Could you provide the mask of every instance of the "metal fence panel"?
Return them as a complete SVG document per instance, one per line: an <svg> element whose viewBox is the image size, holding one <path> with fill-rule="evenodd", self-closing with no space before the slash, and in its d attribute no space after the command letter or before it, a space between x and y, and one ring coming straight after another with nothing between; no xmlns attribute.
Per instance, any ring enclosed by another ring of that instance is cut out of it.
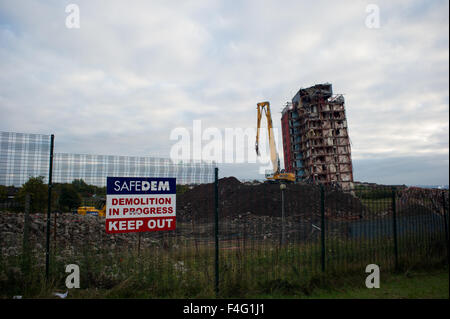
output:
<svg viewBox="0 0 450 319"><path fill-rule="evenodd" d="M97 217L75 215L69 212L53 213L52 224L51 277L62 284L65 273L61 267L70 263L79 263L87 274L83 283L85 288L109 289L128 282L138 286L145 285L149 297L185 297L206 296L217 293L221 296L240 297L244 292L259 291L270 293L276 289L295 290L308 280L325 272L340 275L354 273L364 274L367 264L377 264L384 272L397 268L448 263L448 191L374 185L357 185L347 192L337 187L306 184L287 184L284 189L280 184L242 182L232 177L216 179L216 164L199 162L173 163L168 159L144 157L55 153L53 181L57 183L70 183L75 179L83 179L87 184L105 186L107 176L131 176L177 177L177 228L173 231L136 234L106 234L103 220ZM0 184L20 186L31 176L47 176L50 136L14 133L0 133ZM6 267L10 257L21 253L24 209L9 202L2 204L0 218L6 218L0 225L2 257L0 267ZM45 213L33 211L28 222L27 245L36 257L36 266L41 265L44 243Z"/></svg>

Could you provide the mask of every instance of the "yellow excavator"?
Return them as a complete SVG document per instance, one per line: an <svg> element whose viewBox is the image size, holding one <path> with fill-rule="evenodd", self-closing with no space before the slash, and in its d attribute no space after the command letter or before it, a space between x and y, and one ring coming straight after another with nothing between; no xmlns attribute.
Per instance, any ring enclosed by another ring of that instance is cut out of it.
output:
<svg viewBox="0 0 450 319"><path fill-rule="evenodd" d="M92 215L101 217L105 217L106 213L106 204L105 206L106 201L104 199L100 199L99 201L98 199L96 206L101 208L97 208L92 206L82 206L77 208L74 212L75 214L84 215Z"/></svg>
<svg viewBox="0 0 450 319"><path fill-rule="evenodd" d="M267 118L268 132L270 152L270 156L273 168L273 172L268 173L266 172L265 176L268 182L284 182L291 183L295 182L295 173L284 172L284 170L280 170L280 162L277 150L276 149L275 140L273 132L273 128L270 107L270 102L263 102L257 103L257 128L255 148L258 156L260 155L259 148L259 136L262 114L264 112Z"/></svg>

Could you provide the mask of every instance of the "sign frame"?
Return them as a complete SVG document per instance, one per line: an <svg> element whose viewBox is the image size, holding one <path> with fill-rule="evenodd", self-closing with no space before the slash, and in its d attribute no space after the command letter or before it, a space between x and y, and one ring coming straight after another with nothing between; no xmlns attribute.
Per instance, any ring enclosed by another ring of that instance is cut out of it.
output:
<svg viewBox="0 0 450 319"><path fill-rule="evenodd" d="M176 230L176 178L168 177L107 177L107 188L105 218L105 227L106 233L110 234L140 232L167 231Z"/></svg>

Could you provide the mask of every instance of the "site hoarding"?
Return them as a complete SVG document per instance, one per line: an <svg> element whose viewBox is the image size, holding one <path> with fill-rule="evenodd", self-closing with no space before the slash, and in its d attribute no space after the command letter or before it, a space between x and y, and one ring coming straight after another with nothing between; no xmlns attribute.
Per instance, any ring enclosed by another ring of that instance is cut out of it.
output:
<svg viewBox="0 0 450 319"><path fill-rule="evenodd" d="M154 177L107 177L106 216L106 232L111 234L118 233L161 231L175 230L176 226L176 178Z"/></svg>

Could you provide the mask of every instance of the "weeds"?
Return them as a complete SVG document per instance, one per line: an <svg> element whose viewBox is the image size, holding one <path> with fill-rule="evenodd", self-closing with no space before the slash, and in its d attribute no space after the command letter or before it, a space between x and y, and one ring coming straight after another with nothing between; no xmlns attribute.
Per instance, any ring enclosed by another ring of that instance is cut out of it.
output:
<svg viewBox="0 0 450 319"><path fill-rule="evenodd" d="M25 298L50 298L55 291L65 291L66 265L77 264L80 268L81 289L71 289L71 297L108 298L215 298L214 287L214 245L203 244L194 248L187 245L176 249L166 249L154 247L141 250L139 254L134 250L117 250L95 249L88 245L76 254L65 254L64 250L53 251L50 257L50 281L45 281L45 256L43 251L35 251L24 256L16 256L2 257L0 261L0 298L11 298L15 295L21 295ZM392 241L387 239L376 243L369 240L353 245L352 241L341 241L339 249L329 248L326 252L326 273L321 272L321 250L319 244L291 244L281 247L276 244L267 244L237 245L236 249L225 249L220 251L219 261L220 297L244 298L254 295L283 295L310 296L317 288L334 287L352 282L363 283L365 276L365 266L370 263L378 263L383 274L390 273L394 270ZM409 276L417 269L443 268L447 266L446 246L435 240L426 245L417 245L403 238L398 270ZM331 237L327 242L327 247L332 247Z"/></svg>

